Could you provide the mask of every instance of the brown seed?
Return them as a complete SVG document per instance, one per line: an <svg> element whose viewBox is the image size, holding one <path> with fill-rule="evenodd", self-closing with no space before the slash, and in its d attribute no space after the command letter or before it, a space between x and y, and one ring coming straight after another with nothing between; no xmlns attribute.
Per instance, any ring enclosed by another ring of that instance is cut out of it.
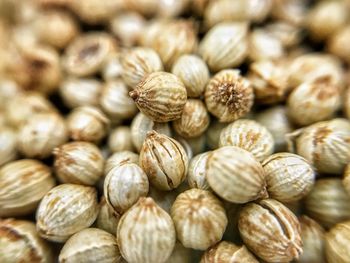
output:
<svg viewBox="0 0 350 263"><path fill-rule="evenodd" d="M226 241L222 241L213 247L208 249L203 255L201 259L200 263L215 263L230 262L234 263L237 262L254 263L258 263L258 261L255 257L244 245L238 246L232 243Z"/></svg>
<svg viewBox="0 0 350 263"><path fill-rule="evenodd" d="M0 221L0 262L6 263L23 262L34 262L49 263L54 262L53 253L53 249L51 248L49 243L44 240L39 236L33 223L29 221L12 219L5 219Z"/></svg>
<svg viewBox="0 0 350 263"><path fill-rule="evenodd" d="M204 103L200 100L188 99L185 105L180 119L174 121L173 126L174 130L181 136L185 138L190 138L197 137L204 133L209 126L210 118Z"/></svg>
<svg viewBox="0 0 350 263"><path fill-rule="evenodd" d="M328 179L321 179L317 180L311 192L306 196L305 203L305 209L307 214L314 219L324 227L329 228L336 224L346 220L350 220L350 196L346 191L342 183L341 179L335 178L330 178Z"/></svg>
<svg viewBox="0 0 350 263"><path fill-rule="evenodd" d="M209 185L217 195L230 202L237 203L246 203L259 198L263 198L267 196L266 188L265 173L260 163L256 160L252 154L245 150L234 146L224 146L212 152L211 153L208 158L206 168L206 178Z"/></svg>
<svg viewBox="0 0 350 263"><path fill-rule="evenodd" d="M151 184L160 190L164 190L168 191L178 187L186 178L188 166L188 158L185 151L179 142L165 135L152 131L148 133L140 153L140 165L147 174Z"/></svg>
<svg viewBox="0 0 350 263"><path fill-rule="evenodd" d="M180 194L176 199L171 209L171 215L174 222L177 234L177 237L184 246L190 248L204 250L221 240L227 224L227 217L222 204L211 192L199 189L190 189Z"/></svg>
<svg viewBox="0 0 350 263"><path fill-rule="evenodd" d="M53 152L55 159L54 163L55 173L59 180L63 183L69 183L87 185L95 185L103 173L104 164L104 160L102 155L100 151L94 144L86 142L71 142L54 149Z"/></svg>
<svg viewBox="0 0 350 263"><path fill-rule="evenodd" d="M135 102L140 111L154 121L159 122L168 122L180 118L187 99L186 88L179 78L170 73L162 72L155 72L150 74L138 84L136 88L128 94Z"/></svg>
<svg viewBox="0 0 350 263"><path fill-rule="evenodd" d="M302 242L300 234L300 226L298 220L292 212L281 203L272 199L266 199L256 203L252 203L248 204L241 210L238 223L239 231L245 245L259 257L269 262L289 262L296 258L297 260L302 251Z"/></svg>
<svg viewBox="0 0 350 263"><path fill-rule="evenodd" d="M249 112L253 104L254 95L252 86L248 80L241 76L239 70L222 70L211 78L205 90L205 102L209 112L219 119L220 122L231 122L243 116Z"/></svg>
<svg viewBox="0 0 350 263"><path fill-rule="evenodd" d="M301 228L301 236L303 244L303 252L300 256L298 262L303 263L312 263L310 262L324 263L325 261L324 247L325 239L325 231L317 222L306 216L300 216L299 220Z"/></svg>
<svg viewBox="0 0 350 263"><path fill-rule="evenodd" d="M327 260L330 263L346 263L350 261L350 253L349 246L350 238L349 240L350 234L350 221L346 221L338 224L329 231L326 235L326 240L325 244L326 244L325 248Z"/></svg>

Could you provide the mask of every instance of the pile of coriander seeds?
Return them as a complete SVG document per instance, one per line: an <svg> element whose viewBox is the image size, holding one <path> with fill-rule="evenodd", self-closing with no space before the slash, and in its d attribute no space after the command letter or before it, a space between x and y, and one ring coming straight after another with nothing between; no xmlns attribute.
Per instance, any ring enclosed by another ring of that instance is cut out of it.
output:
<svg viewBox="0 0 350 263"><path fill-rule="evenodd" d="M288 263L350 263L350 0L20 0L0 0L0 263L197 263Z"/></svg>

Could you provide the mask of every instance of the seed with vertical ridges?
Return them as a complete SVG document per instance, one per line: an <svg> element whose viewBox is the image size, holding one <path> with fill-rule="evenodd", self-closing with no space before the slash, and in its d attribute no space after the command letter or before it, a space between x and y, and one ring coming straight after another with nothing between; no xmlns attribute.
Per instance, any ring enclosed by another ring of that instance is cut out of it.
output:
<svg viewBox="0 0 350 263"><path fill-rule="evenodd" d="M256 160L252 154L245 150L234 146L225 146L213 151L208 158L206 176L208 183L215 193L226 200L235 203L245 203L256 199L265 197L267 196L265 176L265 173L261 164Z"/></svg>
<svg viewBox="0 0 350 263"><path fill-rule="evenodd" d="M137 202L139 198L147 196L149 189L149 184L147 176L143 170L136 164L132 163L125 163L121 165L116 167L109 171L104 181L104 194L106 201L116 212L120 213L124 212Z"/></svg>
<svg viewBox="0 0 350 263"><path fill-rule="evenodd" d="M162 72L155 72L150 74L138 84L134 90L129 93L131 97L135 102L140 111L142 112L154 121L161 122L168 122L180 118L187 99L187 94L185 86L178 77L170 73Z"/></svg>
<svg viewBox="0 0 350 263"><path fill-rule="evenodd" d="M253 154L256 159L260 161L264 160L266 158L273 153L274 147L274 140L271 134L264 126L253 120L241 119L237 120L230 124L221 131L219 145L220 147L225 146L236 146L248 151Z"/></svg>
<svg viewBox="0 0 350 263"><path fill-rule="evenodd" d="M147 198L143 197L123 215L119 222L117 232L117 242L122 255L128 262L133 263L141 262L146 263L165 263L170 256L174 248L176 240L176 235L173 221L169 215L154 202L152 198Z"/></svg>
<svg viewBox="0 0 350 263"><path fill-rule="evenodd" d="M11 162L1 167L0 172L0 217L5 217L27 215L35 211L40 201L50 189L54 187L55 183L54 179L51 173L50 168L39 161L28 159L23 159L21 160Z"/></svg>
<svg viewBox="0 0 350 263"><path fill-rule="evenodd" d="M39 236L35 228L35 224L29 221L13 219L6 219L4 220L0 220L0 262L4 263L27 262L31 262L49 263L54 262L53 251L49 244Z"/></svg>
<svg viewBox="0 0 350 263"><path fill-rule="evenodd" d="M302 251L302 243L300 235L300 226L298 221L294 214L289 209L279 202L272 199L267 199L256 203L252 203L248 204L241 210L238 223L239 231L245 245L258 256L266 261L278 263L283 262L289 262L296 258L297 260Z"/></svg>
<svg viewBox="0 0 350 263"><path fill-rule="evenodd" d="M305 159L298 155L290 153L277 153L270 156L261 163L263 167L266 175L267 189L270 197L282 202L288 202L286 203L297 201L303 198L311 191L314 184L316 175L311 166Z"/></svg>
<svg viewBox="0 0 350 263"><path fill-rule="evenodd" d="M171 215L174 222L177 234L177 237L185 247L202 250L204 250L221 240L228 222L225 210L221 202L209 191L198 189L190 189L180 194L176 199L171 209Z"/></svg>
<svg viewBox="0 0 350 263"><path fill-rule="evenodd" d="M216 263L229 262L236 263L240 262L249 263L258 263L258 261L252 253L244 246L238 246L232 243L226 241L222 241L213 247L208 249L203 255L201 259L200 263Z"/></svg>
<svg viewBox="0 0 350 263"><path fill-rule="evenodd" d="M147 174L151 184L160 190L164 190L168 191L178 187L186 178L188 166L188 158L186 152L179 142L165 135L152 131L148 133L140 153L140 165Z"/></svg>
<svg viewBox="0 0 350 263"><path fill-rule="evenodd" d="M350 239L350 220L342 223L338 224L329 231L326 235L326 240L325 244L327 261L330 263L346 263L350 261L350 251L349 247Z"/></svg>
<svg viewBox="0 0 350 263"><path fill-rule="evenodd" d="M38 208L36 215L36 226L39 234L46 239L57 242L64 242L72 235L77 232L92 225L96 218L98 213L97 193L95 188L80 185L68 184L62 184L57 186L47 193L42 200Z"/></svg>
<svg viewBox="0 0 350 263"><path fill-rule="evenodd" d="M197 137L204 133L209 126L210 118L204 103L200 100L192 99L188 99L185 105L180 119L174 121L173 126L174 130L181 136L185 138L192 138Z"/></svg>
<svg viewBox="0 0 350 263"><path fill-rule="evenodd" d="M94 185L102 175L104 166L104 160L102 155L100 151L94 144L86 142L72 142L63 145L53 150L53 154L55 155L55 159L54 163L55 173L59 180L64 183L69 183L87 185Z"/></svg>
<svg viewBox="0 0 350 263"><path fill-rule="evenodd" d="M59 256L59 263L91 262L118 263L122 261L115 237L115 236L105 231L95 228L88 228L78 232L68 239L61 250Z"/></svg>

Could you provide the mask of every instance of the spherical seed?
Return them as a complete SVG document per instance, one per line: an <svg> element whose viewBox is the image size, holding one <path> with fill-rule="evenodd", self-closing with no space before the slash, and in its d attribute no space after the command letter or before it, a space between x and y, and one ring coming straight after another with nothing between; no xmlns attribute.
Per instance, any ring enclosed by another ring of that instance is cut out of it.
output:
<svg viewBox="0 0 350 263"><path fill-rule="evenodd" d="M176 199L171 209L171 215L174 222L178 238L185 247L202 250L206 249L220 240L221 240L227 224L227 217L221 202L209 191L198 189L190 189L180 194Z"/></svg>
<svg viewBox="0 0 350 263"><path fill-rule="evenodd" d="M254 95L252 86L248 80L241 76L239 70L222 70L211 78L205 90L205 102L209 112L219 119L220 122L231 122L243 116L249 112L253 104Z"/></svg>
<svg viewBox="0 0 350 263"><path fill-rule="evenodd" d="M254 158L252 154L243 149L233 146L225 146L214 151L209 155L206 167L207 169L206 174L207 182L214 192L224 199L234 203L246 203L256 199L266 197L267 194L266 189L265 173L260 163Z"/></svg>
<svg viewBox="0 0 350 263"><path fill-rule="evenodd" d="M187 99L187 95L185 87L178 77L170 73L162 72L155 72L150 74L138 84L134 90L129 93L131 97L135 102L140 111L153 120L159 122L168 122L180 118Z"/></svg>
<svg viewBox="0 0 350 263"><path fill-rule="evenodd" d="M152 198L147 198L143 197L123 215L119 222L117 232L117 240L120 251L122 255L128 262L161 263L166 262L170 256L174 248L176 240L176 235L173 221L169 215L154 202Z"/></svg>

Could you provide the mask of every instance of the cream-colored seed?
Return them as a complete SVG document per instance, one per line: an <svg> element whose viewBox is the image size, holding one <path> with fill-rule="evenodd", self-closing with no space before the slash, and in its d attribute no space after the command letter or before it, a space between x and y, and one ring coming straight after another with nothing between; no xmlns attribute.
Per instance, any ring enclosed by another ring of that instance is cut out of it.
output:
<svg viewBox="0 0 350 263"><path fill-rule="evenodd" d="M9 114L6 111L9 106L8 107L9 103L13 101L19 97L26 98L23 96L21 96L22 91L18 84L12 79L7 78L3 76L0 80L0 110L2 110L7 114L5 115ZM0 64L0 73L2 69Z"/></svg>
<svg viewBox="0 0 350 263"><path fill-rule="evenodd" d="M64 103L67 107L72 108L83 106L96 106L99 104L99 100L102 90L102 83L96 79L88 78L77 78L71 77L64 80L61 84L59 88L60 95Z"/></svg>
<svg viewBox="0 0 350 263"><path fill-rule="evenodd" d="M199 154L194 157L190 160L187 178L188 185L192 188L196 188L205 190L209 190L210 188L206 178L207 168L207 164L208 158L211 153L212 152L205 152L200 154Z"/></svg>
<svg viewBox="0 0 350 263"><path fill-rule="evenodd" d="M305 209L307 214L314 219L324 227L329 228L338 223L350 219L350 197L344 188L341 179L335 178L330 178L328 179L321 179L317 180L311 192L306 196L305 203Z"/></svg>
<svg viewBox="0 0 350 263"><path fill-rule="evenodd" d="M109 81L104 85L100 99L100 103L102 108L107 114L111 119L113 123L114 118L118 120L123 119L129 119L133 117L137 112L137 108L135 104L128 94L129 91L125 84L120 80L112 80L114 81Z"/></svg>
<svg viewBox="0 0 350 263"><path fill-rule="evenodd" d="M248 40L249 52L248 56L250 60L255 61L265 60L276 59L276 60L280 58L284 55L284 49L281 41L263 29L254 29L250 34Z"/></svg>
<svg viewBox="0 0 350 263"><path fill-rule="evenodd" d="M274 139L275 145L275 151L285 151L287 147L287 142L285 136L293 131L293 128L288 118L287 113L286 107L278 105L280 106L275 106L262 111L255 116L255 120L261 124L269 130Z"/></svg>
<svg viewBox="0 0 350 263"><path fill-rule="evenodd" d="M113 152L128 151L133 151L134 149L133 143L132 140L131 130L129 126L119 126L110 132L108 139L108 145L109 149Z"/></svg>
<svg viewBox="0 0 350 263"><path fill-rule="evenodd" d="M59 262L62 263L89 262L98 262L115 263L122 262L121 256L116 241L115 236L105 231L95 228L88 228L78 232L68 239L61 251L59 255Z"/></svg>
<svg viewBox="0 0 350 263"><path fill-rule="evenodd" d="M163 71L163 67L162 62L159 56L153 49L149 48L142 47L138 47L130 50L123 55L122 60L122 64L123 70L122 75L123 79L127 85L131 88L135 88L148 74L159 71Z"/></svg>
<svg viewBox="0 0 350 263"><path fill-rule="evenodd" d="M157 13L159 2L158 0L130 0L125 2L125 5L128 9L141 14L146 17L150 17L155 15Z"/></svg>
<svg viewBox="0 0 350 263"><path fill-rule="evenodd" d="M38 114L33 118L29 119L20 129L18 135L18 148L21 153L25 156L29 158L38 158L42 159L48 157L52 154L52 150L56 147L60 146L68 140L68 132L65 121L61 116L55 113L41 113L43 114Z"/></svg>
<svg viewBox="0 0 350 263"><path fill-rule="evenodd" d="M185 247L201 250L205 250L209 247L220 241L226 228L228 220L222 203L209 191L198 189L190 189L180 194L176 199L171 209L171 215L174 222L177 234L177 237Z"/></svg>
<svg viewBox="0 0 350 263"><path fill-rule="evenodd" d="M320 1L308 12L306 20L306 26L311 34L312 38L318 41L326 40L342 27L346 24L347 20L349 17L347 10L346 2L340 1ZM327 21L327 23L324 22Z"/></svg>
<svg viewBox="0 0 350 263"><path fill-rule="evenodd" d="M248 204L241 210L238 223L239 231L245 245L259 257L268 262L289 262L299 257L302 252L302 242L300 234L301 230L300 225L296 217L289 209L279 202L272 199L267 199L258 202Z"/></svg>
<svg viewBox="0 0 350 263"><path fill-rule="evenodd" d="M288 98L287 105L288 115L296 124L304 126L333 117L340 107L341 99L341 95L339 87L331 83L331 78L327 76L325 77L316 79L312 82L304 83L294 89Z"/></svg>
<svg viewBox="0 0 350 263"><path fill-rule="evenodd" d="M56 10L47 10L40 13L34 22L34 29L39 39L43 42L53 46L57 48L61 49L65 47L78 35L79 31L77 23L74 19L69 13Z"/></svg>
<svg viewBox="0 0 350 263"><path fill-rule="evenodd" d="M167 24L168 21L164 19L153 19L148 23L140 34L138 41L139 45L141 46L150 47L154 44L154 40L158 34L161 34ZM151 1L147 0L145 0L149 2Z"/></svg>
<svg viewBox="0 0 350 263"><path fill-rule="evenodd" d="M287 22L281 21L275 21L277 22L270 23L265 27L266 31L271 35L280 40L284 48L290 48L298 45L302 40L303 32L301 28Z"/></svg>
<svg viewBox="0 0 350 263"><path fill-rule="evenodd" d="M8 120L11 125L19 128L23 124L29 119L37 114L42 113L54 112L55 110L54 106L43 96L39 93L35 92L28 92L24 93L21 93L7 101L6 114Z"/></svg>
<svg viewBox="0 0 350 263"><path fill-rule="evenodd" d="M195 52L198 44L197 41L196 30L193 22L187 20L176 19L178 20L172 20L165 22L164 28L156 33L152 41L150 46L158 53L166 69L170 69L174 63L181 55L188 54Z"/></svg>
<svg viewBox="0 0 350 263"><path fill-rule="evenodd" d="M332 263L345 263L350 261L350 253L349 246L350 238L349 240L350 234L350 221L346 221L338 224L334 227L326 234L325 243L325 247L327 262Z"/></svg>
<svg viewBox="0 0 350 263"><path fill-rule="evenodd" d="M29 221L12 219L5 219L0 221L0 262L6 263L29 262L33 262L50 263L54 261L53 255L53 251L49 244L44 240L40 237L36 231L35 224Z"/></svg>
<svg viewBox="0 0 350 263"><path fill-rule="evenodd" d="M117 240L119 248L123 257L130 263L142 262L147 263L162 263L167 261L171 254L174 248L176 240L176 235L173 221L169 215L154 202L152 198L140 198L138 202L127 211L122 217L119 222L117 232Z"/></svg>
<svg viewBox="0 0 350 263"><path fill-rule="evenodd" d="M180 118L187 99L187 94L185 86L178 77L170 73L164 72L155 72L150 74L139 83L134 90L129 93L132 98L141 112L154 121L159 122L166 122L178 119Z"/></svg>
<svg viewBox="0 0 350 263"><path fill-rule="evenodd" d="M120 79L123 71L121 63L122 52L112 52L107 58L101 70L101 72L102 78L106 81L115 80Z"/></svg>
<svg viewBox="0 0 350 263"><path fill-rule="evenodd" d="M259 161L263 160L273 153L274 147L274 141L273 137L269 131L264 126L253 120L240 119L242 120L237 120L230 124L221 131L219 143L219 147L226 146L236 146L241 148L253 154L255 158Z"/></svg>
<svg viewBox="0 0 350 263"><path fill-rule="evenodd" d="M225 146L213 151L208 158L206 168L207 168L206 175L207 181L209 185L214 191L217 194L224 199L234 203L245 203L260 198L266 197L267 194L266 189L265 173L260 163L256 160L252 154L245 150L234 146Z"/></svg>
<svg viewBox="0 0 350 263"><path fill-rule="evenodd" d="M342 28L335 33L331 38L328 43L328 48L330 52L336 55L341 58L348 63L350 62L350 49L347 44L347 40L349 39L350 33L350 26L347 25Z"/></svg>
<svg viewBox="0 0 350 263"><path fill-rule="evenodd" d="M139 155L133 152L127 151L121 151L113 154L106 160L105 166L105 170L104 174L106 175L111 170L115 167L116 167L125 163L132 163L139 164Z"/></svg>
<svg viewBox="0 0 350 263"><path fill-rule="evenodd" d="M94 144L86 142L71 142L54 149L53 153L55 157L54 165L55 173L59 180L63 183L69 183L87 185L95 185L98 180L102 176L104 167L104 159L100 151Z"/></svg>
<svg viewBox="0 0 350 263"><path fill-rule="evenodd" d="M266 177L267 189L270 197L279 201L287 203L297 201L303 198L311 191L314 184L316 175L311 166L306 160L298 155L290 153L277 153L270 156L262 162Z"/></svg>
<svg viewBox="0 0 350 263"><path fill-rule="evenodd" d="M36 91L46 94L51 94L56 91L62 78L62 73L59 54L53 47L46 45L42 45L35 43L29 43L25 40L20 39L14 44L19 47L17 51L20 53L8 52L8 76L13 79L24 89ZM22 31L17 34L21 35Z"/></svg>
<svg viewBox="0 0 350 263"><path fill-rule="evenodd" d="M107 202L116 212L121 214L126 211L140 199L138 198L147 196L149 189L149 184L148 179L146 174L137 164L131 163L125 163L121 165L116 167L109 171L104 181L104 196Z"/></svg>
<svg viewBox="0 0 350 263"><path fill-rule="evenodd" d="M168 191L178 187L186 178L188 167L188 158L186 152L179 142L165 135L160 134L154 131L148 133L140 153L140 165L147 174L151 184L160 190L164 190Z"/></svg>
<svg viewBox="0 0 350 263"><path fill-rule="evenodd" d="M325 231L317 222L310 218L306 216L300 216L299 220L301 228L301 236L303 244L303 252L300 256L298 262L303 263L308 263L313 262L324 263L325 261L324 249L325 235Z"/></svg>
<svg viewBox="0 0 350 263"><path fill-rule="evenodd" d="M71 184L62 184L57 186L47 193L42 200L38 208L36 215L36 226L39 234L46 239L57 242L64 242L72 235L92 225L98 214L98 210L97 193L95 188L86 186Z"/></svg>
<svg viewBox="0 0 350 263"><path fill-rule="evenodd" d="M248 24L245 22L223 22L216 25L209 30L204 37L200 43L199 48L199 53L203 59L209 67L211 71L217 72L223 69L239 66L245 59L247 55L248 51L248 41L247 37L248 29Z"/></svg>
<svg viewBox="0 0 350 263"><path fill-rule="evenodd" d="M255 257L244 245L238 246L232 243L226 241L222 241L213 247L208 249L203 255L201 259L200 263L211 263L232 262L258 263L259 261Z"/></svg>
<svg viewBox="0 0 350 263"><path fill-rule="evenodd" d="M99 208L99 213L96 219L96 227L103 230L108 232L114 235L116 234L118 224L120 219L120 215L115 212L107 203L104 197L102 197L100 202L99 204L100 210Z"/></svg>
<svg viewBox="0 0 350 263"><path fill-rule="evenodd" d="M21 159L23 160L14 161L2 166L0 170L0 217L5 217L27 215L35 211L40 201L49 190L54 187L55 183L54 179L51 173L50 168L39 161L28 159Z"/></svg>
<svg viewBox="0 0 350 263"><path fill-rule="evenodd" d="M184 107L182 114L180 119L174 121L173 126L174 130L181 136L185 138L192 138L197 137L204 133L208 127L210 122L210 118L207 110L204 103L200 100L192 99L188 99Z"/></svg>
<svg viewBox="0 0 350 263"><path fill-rule="evenodd" d="M271 12L271 16L277 20L281 20L292 24L300 27L303 25L306 15L307 8L307 4L305 1L293 0L276 0L278 1L274 1L272 7Z"/></svg>
<svg viewBox="0 0 350 263"><path fill-rule="evenodd" d="M248 78L252 85L254 89L255 99L258 103L265 104L271 104L283 101L285 99L288 88L288 75L285 68L278 64L270 60L264 60L260 61L257 61L251 64L250 67Z"/></svg>
<svg viewBox="0 0 350 263"><path fill-rule="evenodd" d="M343 71L341 61L335 57L328 54L310 53L296 57L292 60L288 70L289 74L289 85L294 88L300 85L305 82L311 82L321 77L329 76L331 80L331 83L340 87L343 85L344 79Z"/></svg>
<svg viewBox="0 0 350 263"><path fill-rule="evenodd" d="M2 127L0 123L0 166L1 166L7 163L16 159L17 157L17 134L13 129L6 127Z"/></svg>
<svg viewBox="0 0 350 263"><path fill-rule="evenodd" d="M97 143L103 138L104 138L107 132L110 122L106 116L102 111L95 107L89 106L83 106L74 109L67 117L67 123L70 135L73 140L80 141L84 141Z"/></svg>
<svg viewBox="0 0 350 263"><path fill-rule="evenodd" d="M166 0L160 0L158 10L158 15L163 18L171 18L179 16L184 13L187 9L190 3L190 0L170 0L172 1Z"/></svg>
<svg viewBox="0 0 350 263"><path fill-rule="evenodd" d="M140 111L134 118L131 124L131 133L133 145L134 145L138 152L141 150L143 144L148 132L153 130L159 133L164 134L170 137L171 135L171 130L168 123L161 123L155 122L149 118L144 114Z"/></svg>
<svg viewBox="0 0 350 263"><path fill-rule="evenodd" d="M73 40L67 48L63 57L63 66L66 71L70 74L74 76L79 76L79 77L92 75L98 72L102 69L104 63L109 55L116 50L116 45L113 38L106 34L102 33L90 33L79 36Z"/></svg>
<svg viewBox="0 0 350 263"><path fill-rule="evenodd" d="M269 0L256 1L252 0L240 0L236 1L224 0L217 1L208 1L208 5L205 10L204 17L204 21L207 27L211 27L216 24L220 22L241 21L262 22L266 18L269 13L272 6L273 1Z"/></svg>
<svg viewBox="0 0 350 263"><path fill-rule="evenodd" d="M109 22L109 26L112 33L120 40L123 45L127 47L134 46L137 42L142 32L146 26L146 21L144 17L140 14L136 12L128 11L124 11L120 13L112 18ZM124 1L126 4L130 1Z"/></svg>
<svg viewBox="0 0 350 263"><path fill-rule="evenodd" d="M172 73L179 77L185 86L187 91L188 97L200 97L203 93L205 89L205 85L206 85L209 79L209 70L205 62L199 57L195 55L184 55L179 57L174 64L172 68Z"/></svg>
<svg viewBox="0 0 350 263"><path fill-rule="evenodd" d="M82 21L88 24L98 24L107 22L107 20L111 19L115 14L119 12L119 10L123 8L124 1L105 0L106 1L92 0L87 0L83 1L75 0L69 0L67 4L70 9L74 11Z"/></svg>
<svg viewBox="0 0 350 263"><path fill-rule="evenodd" d="M299 155L303 157L313 165L319 173L338 174L342 174L346 166L350 161L350 123L345 119L334 119L330 121L319 122L309 126L304 129L296 131L288 135L290 150L294 150Z"/></svg>
<svg viewBox="0 0 350 263"><path fill-rule="evenodd" d="M213 150L218 148L219 146L220 135L222 130L229 124L226 123L222 123L216 120L212 120L206 132L206 142L209 148Z"/></svg>
<svg viewBox="0 0 350 263"><path fill-rule="evenodd" d="M254 97L253 88L248 80L241 75L239 70L227 69L229 70L222 70L211 78L206 87L205 94L204 96L206 105L209 112L219 119L220 122L231 122L245 115L250 111L253 104Z"/></svg>

